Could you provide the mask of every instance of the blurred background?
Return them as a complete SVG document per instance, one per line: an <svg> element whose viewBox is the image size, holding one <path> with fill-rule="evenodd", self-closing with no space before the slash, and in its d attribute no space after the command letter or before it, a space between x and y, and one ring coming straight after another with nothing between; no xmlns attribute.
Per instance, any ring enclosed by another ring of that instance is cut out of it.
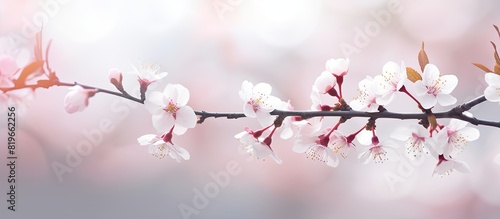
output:
<svg viewBox="0 0 500 219"><path fill-rule="evenodd" d="M67 87L36 91L35 97L17 119L17 212L7 211L7 149L1 148L1 218L298 218L497 218L500 213L500 149L497 136L500 130L480 126L481 139L470 143L459 158L471 166L472 172L468 174L455 173L442 178L431 175L437 161L430 157L418 162L403 161L363 165L353 153L335 169L290 151L294 140L274 139L274 150L284 162L281 166L271 161L250 160L238 150L239 143L232 137L246 126L258 128L258 123L250 119L231 120L211 119L173 140L191 153L191 159L178 164L170 158L158 159L149 154L146 147L139 146L136 139L141 135L155 133L149 112L141 105L104 94L93 97L88 108L82 112L70 115L65 112L63 102ZM423 40L431 63L436 64L443 74L456 74L460 82L453 94L462 103L482 94L486 85L483 72L470 63L477 62L492 68L494 63L490 41L500 42L492 24L500 25L500 2L495 0L445 0L441 1L381 0L332 1L320 0L175 0L110 1L82 0L0 0L0 31L2 51L15 51L19 48L32 48L35 33L42 25L45 45L52 38L51 64L62 81L82 83L112 89L106 72L115 66L125 72L132 71L131 63L137 65L145 61L159 63L162 71L168 71L167 83L181 83L191 91L190 105L196 110L235 112L243 110L238 94L242 81L265 82L273 85L273 94L283 100L290 100L296 109L310 109L309 93L315 79L324 69L325 62L330 58L349 57L352 66L345 79L344 96L348 101L357 94L357 83L367 75L374 76L381 73L383 65L388 61L403 62L418 70L417 54ZM484 103L470 111L476 116L499 121L498 103ZM239 172L230 176L229 182L221 188L212 186L217 182L210 175L225 170L228 165L237 165ZM378 123L379 136L387 139L396 126L406 126L416 122L383 120ZM392 111L418 112L408 97L400 96L387 108ZM339 129L345 133L352 133L364 124L365 119L353 119ZM92 147L77 159L67 160L80 146L91 142ZM0 139L6 144L7 122L0 122ZM65 165L67 171L58 177L53 167ZM210 197L200 198L198 191L205 193L206 188ZM6 113L2 113L0 121L6 121ZM109 124L109 129L101 129L102 124Z"/></svg>

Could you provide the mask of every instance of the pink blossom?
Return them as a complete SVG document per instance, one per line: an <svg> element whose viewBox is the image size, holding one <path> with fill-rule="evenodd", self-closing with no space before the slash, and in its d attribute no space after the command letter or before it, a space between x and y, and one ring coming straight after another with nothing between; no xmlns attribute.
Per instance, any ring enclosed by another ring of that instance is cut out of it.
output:
<svg viewBox="0 0 500 219"><path fill-rule="evenodd" d="M240 143L241 147L241 150L248 154L257 159L264 159L267 157L271 157L276 163L281 164L282 160L278 157L264 138L259 138L262 133L257 134L248 128L245 128L245 131L239 133L234 136Z"/></svg>
<svg viewBox="0 0 500 219"><path fill-rule="evenodd" d="M171 140L165 140L165 137L157 136L153 134L148 134L142 136L137 139L141 146L148 146L148 152L158 158L163 158L167 155L178 162L180 162L181 158L185 160L189 160L190 156L189 152L183 148L177 145L173 144Z"/></svg>
<svg viewBox="0 0 500 219"><path fill-rule="evenodd" d="M449 125L445 126L438 134L434 136L435 142L435 149L437 153L442 154L447 158L455 158L458 154L464 150L468 142L476 140L480 137L480 131L473 127L466 127L468 122L456 119L451 119ZM471 115L469 112L465 115Z"/></svg>
<svg viewBox="0 0 500 219"><path fill-rule="evenodd" d="M370 161L374 161L376 163L382 163L389 160L390 161L394 161L399 159L398 153L395 149L396 145L391 141L379 142L377 138L376 140L372 141L372 143L365 152L361 153L358 157L360 159L366 164L370 162Z"/></svg>
<svg viewBox="0 0 500 219"><path fill-rule="evenodd" d="M269 84L265 83L259 83L254 86L250 81L244 81L240 90L239 93L240 98L244 101L243 109L245 116L251 118L255 118L259 121L262 126L266 126L271 125L274 119L270 112L274 110L279 103L282 101L277 98L271 95L272 88Z"/></svg>
<svg viewBox="0 0 500 219"><path fill-rule="evenodd" d="M429 131L420 125L411 125L408 127L402 127L395 130L391 135L391 137L402 141L406 141L405 148L407 156L412 159L416 159L420 158L422 154L426 151L432 141L429 135Z"/></svg>
<svg viewBox="0 0 500 219"><path fill-rule="evenodd" d="M195 128L197 117L194 111L191 107L186 105L190 96L189 90L180 84L168 84L165 88L163 92L153 91L148 94L144 104L147 109L149 110L152 115L153 126L160 132L167 132L174 127L173 132L178 135L184 134L188 128Z"/></svg>
<svg viewBox="0 0 500 219"><path fill-rule="evenodd" d="M376 92L378 96L376 100L377 104L382 105L388 105L393 100L395 95L401 88L404 84L407 78L406 67L402 61L401 66L393 62L387 62L383 67L383 71L381 75L377 75L374 80L377 85L377 92Z"/></svg>
<svg viewBox="0 0 500 219"><path fill-rule="evenodd" d="M414 86L417 97L421 104L425 109L429 109L433 107L438 103L443 106L448 106L456 103L457 99L450 94L454 90L458 83L458 78L454 75L449 75L441 76L439 69L435 65L431 64L427 64L424 69L422 80L417 81Z"/></svg>

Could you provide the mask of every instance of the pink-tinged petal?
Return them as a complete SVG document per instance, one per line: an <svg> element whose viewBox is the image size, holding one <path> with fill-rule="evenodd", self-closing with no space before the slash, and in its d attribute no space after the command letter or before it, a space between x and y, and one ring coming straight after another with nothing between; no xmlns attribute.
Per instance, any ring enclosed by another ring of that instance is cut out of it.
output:
<svg viewBox="0 0 500 219"><path fill-rule="evenodd" d="M447 127L448 127L449 130L455 131L463 129L468 123L468 122L462 120L456 119L451 119Z"/></svg>
<svg viewBox="0 0 500 219"><path fill-rule="evenodd" d="M179 125L175 125L177 126L174 126L173 133L176 135L182 135L187 132L187 130L188 128L183 127Z"/></svg>
<svg viewBox="0 0 500 219"><path fill-rule="evenodd" d="M154 74L154 80L157 81L162 79L168 75L168 72L162 72Z"/></svg>
<svg viewBox="0 0 500 219"><path fill-rule="evenodd" d="M293 152L300 153L304 153L312 146L310 145L305 142L303 142L299 140L299 142L297 142L293 145L292 150Z"/></svg>
<svg viewBox="0 0 500 219"><path fill-rule="evenodd" d="M162 113L164 108L168 105L168 101L164 94L160 92L156 91L152 91L147 94L146 99L144 103L144 105L149 112L154 115Z"/></svg>
<svg viewBox="0 0 500 219"><path fill-rule="evenodd" d="M145 145L149 145L152 144L158 140L157 136L153 134L147 134L142 136L137 139L139 144L143 146Z"/></svg>
<svg viewBox="0 0 500 219"><path fill-rule="evenodd" d="M338 58L340 59L330 59L326 62L325 67L326 70L331 73L335 75L340 76L344 75L348 72L349 68L349 64L350 64L348 59Z"/></svg>
<svg viewBox="0 0 500 219"><path fill-rule="evenodd" d="M435 106L437 102L437 98L434 95L427 94L420 96L419 100L422 105L423 108L428 109L429 109Z"/></svg>
<svg viewBox="0 0 500 219"><path fill-rule="evenodd" d="M289 127L284 128L280 135L281 138L284 139L288 139L292 137L294 133L292 127L289 126Z"/></svg>
<svg viewBox="0 0 500 219"><path fill-rule="evenodd" d="M261 142L257 142L256 144L252 145L253 153L257 158L264 158L270 155L272 151L267 145L265 145Z"/></svg>
<svg viewBox="0 0 500 219"><path fill-rule="evenodd" d="M391 135L392 138L402 141L404 141L408 140L408 138L412 137L412 132L409 128L403 127L399 127L401 128L397 128Z"/></svg>
<svg viewBox="0 0 500 219"><path fill-rule="evenodd" d="M396 92L390 92L380 97L376 98L376 103L380 105L387 105L394 99L395 93Z"/></svg>
<svg viewBox="0 0 500 219"><path fill-rule="evenodd" d="M360 154L358 157L364 164L368 164L372 159L371 153L368 149L368 151L366 151Z"/></svg>
<svg viewBox="0 0 500 219"><path fill-rule="evenodd" d="M438 103L442 106L448 106L456 103L457 101L457 99L451 95L449 94L437 94L436 98Z"/></svg>
<svg viewBox="0 0 500 219"><path fill-rule="evenodd" d="M326 162L327 165L333 167L337 167L339 164L339 159L333 152L333 151L328 148L326 148L325 151L327 157Z"/></svg>
<svg viewBox="0 0 500 219"><path fill-rule="evenodd" d="M407 87L409 88L411 87L412 91L413 89L414 91L417 96L421 96L426 94L428 90L424 84L425 83L421 80L414 82L414 86L413 86Z"/></svg>
<svg viewBox="0 0 500 219"><path fill-rule="evenodd" d="M407 78L407 74L406 67L405 63L402 60L400 68L399 75L400 80L398 82L397 86L397 90L399 90L405 83Z"/></svg>
<svg viewBox="0 0 500 219"><path fill-rule="evenodd" d="M88 101L90 92L94 92L95 91L90 91L81 87L81 86L77 85L70 88L69 87L70 92L67 93L64 100L64 105L66 112L71 113L73 113L84 110L88 105Z"/></svg>
<svg viewBox="0 0 500 219"><path fill-rule="evenodd" d="M177 96L177 91L175 86L173 85L175 84L167 84L164 89L163 94L167 97L168 97L173 100L174 96Z"/></svg>
<svg viewBox="0 0 500 219"><path fill-rule="evenodd" d="M399 160L399 155L397 151L394 148L389 146L390 145L392 145L385 142L385 144L383 148L386 153L387 153L386 156L389 161L395 161Z"/></svg>
<svg viewBox="0 0 500 219"><path fill-rule="evenodd" d="M186 128L193 128L196 126L197 118L197 117L193 109L189 106L186 106L179 108L176 113L176 124L177 124Z"/></svg>
<svg viewBox="0 0 500 219"><path fill-rule="evenodd" d="M4 55L0 55L0 77L4 76L7 77L11 77L18 69L18 65L17 67L16 61L13 57Z"/></svg>
<svg viewBox="0 0 500 219"><path fill-rule="evenodd" d="M473 141L477 140L480 136L480 133L478 129L471 127L466 127L458 131L459 133L463 135L464 138L468 141Z"/></svg>
<svg viewBox="0 0 500 219"><path fill-rule="evenodd" d="M276 155L274 151L272 151L270 155L271 158L278 164L282 164L283 161Z"/></svg>
<svg viewBox="0 0 500 219"><path fill-rule="evenodd" d="M372 142L372 138L373 136L372 131L369 131L365 129L362 131L357 135L356 134L356 139L360 144L365 145L370 145Z"/></svg>
<svg viewBox="0 0 500 219"><path fill-rule="evenodd" d="M234 138L239 139L245 137L243 136L250 134L246 131L242 131L244 132L241 132L235 135Z"/></svg>
<svg viewBox="0 0 500 219"><path fill-rule="evenodd" d="M455 169L460 172L463 173L467 173L471 172L471 170L470 166L466 163L462 161L456 160L454 160L455 164L454 162L454 169Z"/></svg>
<svg viewBox="0 0 500 219"><path fill-rule="evenodd" d="M365 107L364 103L362 103L359 99L355 99L353 100L349 103L349 106L354 110L358 111L362 111Z"/></svg>
<svg viewBox="0 0 500 219"><path fill-rule="evenodd" d="M182 85L178 84L174 84L176 85L173 85L176 92L177 96L173 97L172 99L177 105L179 107L185 106L188 102L190 97L190 93L188 89Z"/></svg>
<svg viewBox="0 0 500 219"><path fill-rule="evenodd" d="M490 86L500 87L500 75L492 73L489 73L485 74L485 80L488 84Z"/></svg>
<svg viewBox="0 0 500 219"><path fill-rule="evenodd" d="M151 144L149 144L148 149L148 153L153 154L154 154L156 149L157 149L157 147L154 143L154 142Z"/></svg>
<svg viewBox="0 0 500 219"><path fill-rule="evenodd" d="M487 100L492 102L496 102L500 101L500 86L498 87L490 86L485 89L484 94Z"/></svg>
<svg viewBox="0 0 500 219"><path fill-rule="evenodd" d="M458 78L454 75L443 75L445 76L441 76L439 80L440 80L441 84L440 88L442 93L445 94L450 94L456 87L458 83Z"/></svg>
<svg viewBox="0 0 500 219"><path fill-rule="evenodd" d="M444 144L442 148L443 150L442 152L444 157L447 159L449 159L456 156L459 152L454 150L454 146L452 144L448 143Z"/></svg>
<svg viewBox="0 0 500 219"><path fill-rule="evenodd" d="M269 112L272 111L278 107L282 102L280 99L274 96L270 95L271 96L268 96L263 105L263 108L264 110Z"/></svg>
<svg viewBox="0 0 500 219"><path fill-rule="evenodd" d="M245 116L251 118L255 118L257 116L255 110L254 112L254 108L253 105L249 104L250 103L245 103L243 107L244 107L243 110Z"/></svg>
<svg viewBox="0 0 500 219"><path fill-rule="evenodd" d="M122 73L119 69L115 68L113 68L109 70L108 74L108 78L111 83L116 83L121 85L122 83L123 78Z"/></svg>
<svg viewBox="0 0 500 219"><path fill-rule="evenodd" d="M159 114L156 114L152 116L152 119L153 125L158 132L163 133L170 131L170 129L174 126L175 122L175 120L173 117L173 115L164 111Z"/></svg>
<svg viewBox="0 0 500 219"><path fill-rule="evenodd" d="M250 100L253 96L253 89L254 87L252 83L246 80L242 82L242 86L240 92L239 90L239 95L242 100L245 101L245 102Z"/></svg>
<svg viewBox="0 0 500 219"><path fill-rule="evenodd" d="M260 110L256 112L257 119L261 125L261 126L265 127L270 125L274 122L275 116L273 116L268 112L262 111Z"/></svg>
<svg viewBox="0 0 500 219"><path fill-rule="evenodd" d="M336 85L336 79L332 74L327 71L323 71L320 76L316 78L315 82L314 83L314 87L320 91L321 93L325 93Z"/></svg>
<svg viewBox="0 0 500 219"><path fill-rule="evenodd" d="M182 158L185 160L189 160L190 159L190 155L188 151L181 147L176 145L172 145L173 150Z"/></svg>
<svg viewBox="0 0 500 219"><path fill-rule="evenodd" d="M434 174L443 175L447 173L451 170L453 169L454 163L451 161L443 161L440 163L435 167Z"/></svg>
<svg viewBox="0 0 500 219"><path fill-rule="evenodd" d="M265 83L257 83L253 88L253 94L260 94L266 96L270 95L272 91L272 87L269 84Z"/></svg>
<svg viewBox="0 0 500 219"><path fill-rule="evenodd" d="M415 133L416 135L420 137L427 138L429 137L429 131L428 133L427 129L420 125L412 125L408 128L411 130L411 133Z"/></svg>
<svg viewBox="0 0 500 219"><path fill-rule="evenodd" d="M439 79L440 75L440 73L437 67L433 64L427 64L424 68L422 79L424 85L429 86L434 86L436 81Z"/></svg>
<svg viewBox="0 0 500 219"><path fill-rule="evenodd" d="M444 152L444 148L448 143L448 135L446 130L443 130L433 136L433 141L429 142L432 146L433 151L431 152L435 152L435 154L437 159L437 155L445 153Z"/></svg>

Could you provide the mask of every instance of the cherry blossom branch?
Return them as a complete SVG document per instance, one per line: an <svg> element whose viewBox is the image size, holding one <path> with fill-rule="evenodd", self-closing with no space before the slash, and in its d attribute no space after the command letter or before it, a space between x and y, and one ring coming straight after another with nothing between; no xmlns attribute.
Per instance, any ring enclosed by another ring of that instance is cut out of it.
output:
<svg viewBox="0 0 500 219"><path fill-rule="evenodd" d="M358 118L385 119L398 119L402 120L427 119L429 114L423 113L397 113L386 111L372 113L352 110L338 111L294 111L274 110L270 114L280 116L283 118L293 116L300 117L304 119L316 117L341 117L345 119ZM486 99L483 95L463 104L457 106L448 111L443 112L433 113L436 118L453 118L465 121L477 126L480 125L495 127L500 128L500 122L496 122L478 119L474 117L468 117L462 113L469 110L479 104L486 101ZM40 84L17 86L9 88L1 88L2 92L6 92L20 89L29 88L34 90L38 88L48 88L53 86L70 87L77 85L81 86L82 88L95 90L98 94L99 92L121 97L144 105L144 100L137 98L126 93L122 93L75 82L71 83L58 81L51 84L42 85ZM195 114L199 116L198 124L202 124L207 118L216 118L237 119L246 117L244 113L236 112L225 112L227 113L219 112L195 111Z"/></svg>

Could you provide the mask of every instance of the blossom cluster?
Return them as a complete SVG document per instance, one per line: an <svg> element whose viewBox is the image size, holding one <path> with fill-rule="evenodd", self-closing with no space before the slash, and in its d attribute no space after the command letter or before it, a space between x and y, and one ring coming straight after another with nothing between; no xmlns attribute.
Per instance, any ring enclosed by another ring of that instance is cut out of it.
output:
<svg viewBox="0 0 500 219"><path fill-rule="evenodd" d="M453 116L441 117L450 119L446 125L440 123L432 110L438 105L446 107L456 104L457 100L452 94L458 84L458 78L451 74L443 75L435 64L430 63L422 45L418 58L421 72L405 65L405 63L388 62L383 66L380 74L366 77L358 83L358 95L347 102L343 94L343 85L350 68L350 60L346 58L328 59L324 69L314 81L310 91L311 108L301 114L293 114L294 108L290 101L284 101L272 94L272 85L263 82L255 84L249 81L243 81L238 95L243 103L242 110L245 117L254 118L259 122L260 128L244 127L243 131L233 136L239 141L241 150L256 159L264 160L269 158L280 164L284 162L273 149L272 143L277 130L281 139L294 139L292 150L313 160L320 161L331 167L337 167L340 162L353 154L364 163L380 163L397 160L403 155L415 160L428 154L436 159L434 175L446 175L455 171L467 172L471 169L466 163L457 159L460 153L464 151L468 142L478 140L480 133L476 128L466 126L470 123L477 125L481 123L466 110L484 101L500 102L500 58L493 43L495 63L494 71L480 64L473 64L486 72L484 77L487 84L483 95L472 105L465 104L454 108ZM190 159L190 154L186 149L174 143L173 137L184 134L189 129L204 121L207 112L193 110L188 104L190 97L189 89L179 84L164 84L167 73L160 71L160 65L152 63L144 63L137 67L132 64L132 71L127 74L116 68L110 69L108 73L108 80L116 88L117 92L80 84L61 82L48 63L48 50L42 50L41 34L37 34L33 55L23 49L12 49L0 52L0 106L3 110L7 104L21 105L33 96L33 92L38 88L49 88L53 86L66 86L70 88L63 101L64 109L69 113L81 112L88 107L90 98L102 92L128 99L143 104L151 115L151 124L158 133L141 135L137 140L141 146L148 146L148 152L158 158L169 156L178 162ZM380 114L388 111L386 107L392 104L398 98L396 94L403 94L415 102L417 110L423 112L414 124L394 129L390 139L380 137L377 133L382 127L377 127L377 119L383 118ZM353 132L343 127L354 117L347 113L361 113L368 118L365 124L355 128ZM312 112L346 112L335 121L328 119L325 114L310 116ZM130 80L136 89L131 89L124 85L124 80ZM500 127L500 124L486 121L491 126Z"/></svg>
<svg viewBox="0 0 500 219"><path fill-rule="evenodd" d="M405 155L412 159L418 159L424 154L430 154L438 160L434 173L439 175L448 174L455 170L466 172L470 168L463 162L455 159L458 154L463 151L467 142L476 140L479 136L479 131L471 127L466 127L467 122L456 119L452 119L448 125L427 126L420 124L416 124L396 130L392 135L394 139L407 142L399 144L391 140L380 140L376 133L375 120L371 119L357 131L346 135L339 129L340 125L347 122L345 118L340 118L338 122L332 126L328 126L325 118L316 118L306 119L299 117L291 117L281 118L270 114L273 110L289 110L293 109L289 101L284 102L271 95L271 85L264 83L254 85L248 81L244 81L240 92L240 96L244 103L244 112L247 117L257 118L263 128L254 131L246 126L244 131L235 135L246 152L258 159L264 159L269 156L278 163L282 163L271 147L272 138L276 130L281 127L283 131L281 137L285 139L295 136L295 141L292 150L297 153L303 153L312 160L318 160L332 167L338 166L341 159L345 159L350 153L357 153L359 159L365 163L373 162L380 163L390 160L399 160L398 149L404 146L405 150ZM429 63L425 65L421 79L414 82L408 80L407 69L403 62L400 66L394 62L388 62L383 66L381 74L374 77L368 76L359 83L359 95L347 104L342 95L342 83L349 70L349 59L338 58L328 60L324 71L317 77L311 91L311 111L347 111L354 110L375 113L385 109L395 98L395 94L399 92L404 93L414 99L422 111L426 112L437 104L448 106L453 104L457 101L451 94L459 81L455 75L441 75L437 67ZM357 143L364 146L362 150L357 149Z"/></svg>

